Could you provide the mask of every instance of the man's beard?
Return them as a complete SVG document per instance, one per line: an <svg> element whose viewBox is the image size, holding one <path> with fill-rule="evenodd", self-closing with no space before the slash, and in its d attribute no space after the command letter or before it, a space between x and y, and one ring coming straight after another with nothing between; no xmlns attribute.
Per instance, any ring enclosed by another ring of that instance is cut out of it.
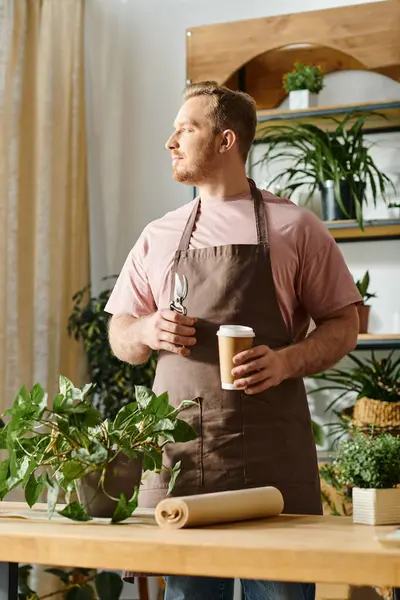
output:
<svg viewBox="0 0 400 600"><path fill-rule="evenodd" d="M175 181L189 185L197 186L207 181L214 169L215 165L215 159L213 146L211 143L207 148L203 148L195 163L189 167L181 164L185 159L177 162L173 169L173 177Z"/></svg>

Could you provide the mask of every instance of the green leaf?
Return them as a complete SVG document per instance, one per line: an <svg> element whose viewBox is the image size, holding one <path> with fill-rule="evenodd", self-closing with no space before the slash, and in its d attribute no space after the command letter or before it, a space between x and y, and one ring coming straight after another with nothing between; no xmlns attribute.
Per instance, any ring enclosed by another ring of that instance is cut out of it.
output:
<svg viewBox="0 0 400 600"><path fill-rule="evenodd" d="M95 597L93 588L90 585L86 584L82 586L76 586L67 591L65 598L67 600L94 600Z"/></svg>
<svg viewBox="0 0 400 600"><path fill-rule="evenodd" d="M174 411L179 413L180 412L194 406L199 406L199 401L197 400L183 400Z"/></svg>
<svg viewBox="0 0 400 600"><path fill-rule="evenodd" d="M94 452L90 454L86 448L79 448L76 453L76 456L83 462L90 465L100 465L106 462L108 458L108 453L105 447L100 444L96 444L96 448Z"/></svg>
<svg viewBox="0 0 400 600"><path fill-rule="evenodd" d="M91 383L87 383L89 384L85 384L82 388L82 395L83 399L87 399L85 398L90 395L94 390L95 389L95 385Z"/></svg>
<svg viewBox="0 0 400 600"><path fill-rule="evenodd" d="M61 515L72 520L84 522L92 520L92 516L89 515L83 505L75 501L66 506L63 510L57 512Z"/></svg>
<svg viewBox="0 0 400 600"><path fill-rule="evenodd" d="M23 480L29 469L31 460L27 455L25 455L19 465L17 470L17 474L16 476L19 480Z"/></svg>
<svg viewBox="0 0 400 600"><path fill-rule="evenodd" d="M95 585L99 600L118 600L122 592L123 587L123 583L121 577L117 573L104 571L96 575L95 581Z"/></svg>
<svg viewBox="0 0 400 600"><path fill-rule="evenodd" d="M312 426L313 434L316 445L321 446L323 446L325 439L324 433L323 431L323 427L314 421L312 421Z"/></svg>
<svg viewBox="0 0 400 600"><path fill-rule="evenodd" d="M48 398L47 394L39 384L35 384L31 390L30 395L31 399L33 403L38 405L40 409L40 410L44 410L47 406L47 398Z"/></svg>
<svg viewBox="0 0 400 600"><path fill-rule="evenodd" d="M170 494L173 489L175 485L176 481L181 469L180 470L181 465L181 461L178 461L174 466L171 471L171 475L169 483L168 492L166 493Z"/></svg>
<svg viewBox="0 0 400 600"><path fill-rule="evenodd" d="M185 442L193 440L197 438L198 436L197 432L195 431L193 427L183 420L177 419L175 429L170 433L174 438L174 442Z"/></svg>
<svg viewBox="0 0 400 600"><path fill-rule="evenodd" d="M135 460L138 459L140 453L139 453L137 449L131 447L129 438L128 440L124 440L121 444L122 449L124 454L131 460Z"/></svg>
<svg viewBox="0 0 400 600"><path fill-rule="evenodd" d="M169 411L169 400L168 391L158 396L154 395L149 403L147 408L149 413L154 414L157 418L161 418L167 415Z"/></svg>
<svg viewBox="0 0 400 600"><path fill-rule="evenodd" d="M47 488L47 514L50 520L55 510L58 498L59 491L59 487L55 481L51 479L48 473L45 473L45 480L46 478L45 484Z"/></svg>
<svg viewBox="0 0 400 600"><path fill-rule="evenodd" d="M126 405L120 409L115 418L113 424L113 429L117 430L124 425L125 425L129 418L132 418L134 414L137 410L138 406L137 402L133 402ZM133 418L133 422L135 422L134 420Z"/></svg>
<svg viewBox="0 0 400 600"><path fill-rule="evenodd" d="M80 462L73 460L63 463L62 470L63 475L66 480L72 481L81 477L86 472L86 468Z"/></svg>
<svg viewBox="0 0 400 600"><path fill-rule="evenodd" d="M51 574L59 578L64 585L68 585L69 583L69 573L61 569L53 568L48 568L43 571L50 574Z"/></svg>
<svg viewBox="0 0 400 600"><path fill-rule="evenodd" d="M59 380L59 389L61 394L65 397L72 397L72 390L73 392L74 387L71 381L66 377L62 375L60 375Z"/></svg>
<svg viewBox="0 0 400 600"><path fill-rule="evenodd" d="M153 430L155 432L159 432L172 431L175 429L175 425L173 421L169 419L161 419L155 426Z"/></svg>
<svg viewBox="0 0 400 600"><path fill-rule="evenodd" d="M84 402L80 401L73 406L72 411L73 413L78 414L82 414L90 411L93 407Z"/></svg>
<svg viewBox="0 0 400 600"><path fill-rule="evenodd" d="M142 450L144 451L143 464L143 471L149 471L160 470L162 467L162 451L156 448L152 447L146 447Z"/></svg>
<svg viewBox="0 0 400 600"><path fill-rule="evenodd" d="M32 569L32 565L18 565L18 600L38 600L37 594L33 591L29 585L30 573Z"/></svg>
<svg viewBox="0 0 400 600"><path fill-rule="evenodd" d="M0 428L0 450L6 450L7 448L7 426L3 426L5 427Z"/></svg>
<svg viewBox="0 0 400 600"><path fill-rule="evenodd" d="M147 408L151 401L156 399L156 395L148 388L144 386L140 386L136 385L135 388L135 396L138 404L141 409L144 410Z"/></svg>
<svg viewBox="0 0 400 600"><path fill-rule="evenodd" d="M37 481L33 472L31 474L25 487L25 498L30 508L37 502L45 487L46 483L45 478L43 474L39 476Z"/></svg>
<svg viewBox="0 0 400 600"><path fill-rule="evenodd" d="M60 393L57 393L53 400L53 411L57 413L58 412L59 412L63 405L64 400L64 396Z"/></svg>
<svg viewBox="0 0 400 600"><path fill-rule="evenodd" d="M8 492L9 491L7 483L9 476L9 459L6 459L0 463L0 501L4 499L4 498Z"/></svg>
<svg viewBox="0 0 400 600"><path fill-rule="evenodd" d="M117 523L122 521L130 517L132 513L136 510L138 502L138 498L139 488L135 488L135 491L131 499L128 501L123 493L121 494L116 508L112 516L112 523Z"/></svg>

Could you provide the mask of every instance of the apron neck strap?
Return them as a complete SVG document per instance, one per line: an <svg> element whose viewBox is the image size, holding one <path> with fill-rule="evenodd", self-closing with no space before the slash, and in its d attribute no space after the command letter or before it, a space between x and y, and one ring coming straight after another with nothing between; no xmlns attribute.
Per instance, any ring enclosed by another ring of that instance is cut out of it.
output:
<svg viewBox="0 0 400 600"><path fill-rule="evenodd" d="M264 206L264 202L261 191L257 187L255 183L252 179L248 179L251 194L253 199L257 234L257 245L268 245L268 240L266 223ZM185 251L189 249L191 239L200 206L201 199L199 197L195 203L187 222L178 247L178 251Z"/></svg>
<svg viewBox="0 0 400 600"><path fill-rule="evenodd" d="M190 242L197 217L199 211L200 203L200 198L198 198L195 203L192 211L187 222L183 233L178 247L178 251L185 251L189 249Z"/></svg>
<svg viewBox="0 0 400 600"><path fill-rule="evenodd" d="M268 240L266 222L264 204L262 193L257 187L255 183L252 179L248 178L250 189L254 203L254 208L256 225L257 235L257 245L268 245Z"/></svg>

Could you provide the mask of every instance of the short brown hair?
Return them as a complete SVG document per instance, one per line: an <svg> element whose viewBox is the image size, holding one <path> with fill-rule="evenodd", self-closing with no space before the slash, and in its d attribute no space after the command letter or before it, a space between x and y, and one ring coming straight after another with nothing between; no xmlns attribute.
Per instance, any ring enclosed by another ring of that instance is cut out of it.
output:
<svg viewBox="0 0 400 600"><path fill-rule="evenodd" d="M211 115L215 122L215 128L218 133L230 128L237 135L238 147L241 156L245 163L255 135L257 122L256 107L254 99L246 93L238 91L234 91L224 86L219 86L215 81L205 81L199 83L189 84L186 88L184 96L185 101L198 96L209 96L212 101L212 113Z"/></svg>

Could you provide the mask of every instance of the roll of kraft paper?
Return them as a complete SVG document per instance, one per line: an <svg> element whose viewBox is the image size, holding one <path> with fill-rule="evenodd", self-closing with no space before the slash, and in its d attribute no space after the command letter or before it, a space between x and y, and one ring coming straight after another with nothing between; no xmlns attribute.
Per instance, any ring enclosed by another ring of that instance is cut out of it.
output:
<svg viewBox="0 0 400 600"><path fill-rule="evenodd" d="M166 498L159 502L155 510L155 517L158 524L161 528L177 529L264 518L278 515L283 511L284 501L281 492L276 488L269 486L264 487L231 491L219 492L191 496Z"/></svg>

